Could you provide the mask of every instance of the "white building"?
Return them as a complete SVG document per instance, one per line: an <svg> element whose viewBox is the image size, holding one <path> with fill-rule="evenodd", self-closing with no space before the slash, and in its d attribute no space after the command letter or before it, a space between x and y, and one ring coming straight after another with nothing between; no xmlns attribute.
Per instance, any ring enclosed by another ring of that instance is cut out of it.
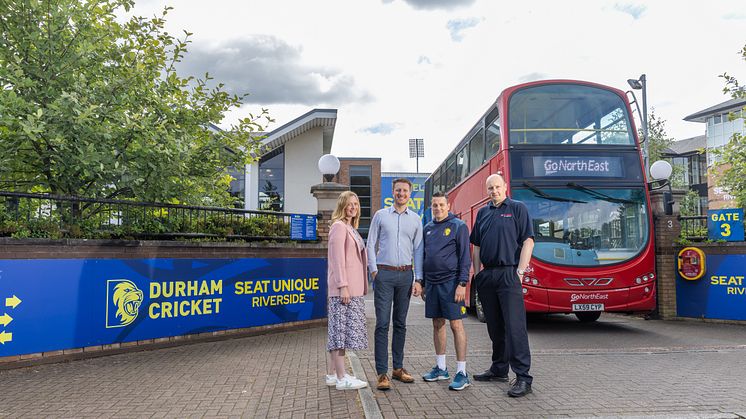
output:
<svg viewBox="0 0 746 419"><path fill-rule="evenodd" d="M310 193L311 186L323 182L317 164L322 155L330 153L332 145L337 116L337 109L314 109L273 131L264 133L265 137L262 141L262 153L256 161L246 166L243 180L244 202L245 209L261 209L294 213L316 214L317 210L316 200Z"/></svg>
<svg viewBox="0 0 746 419"><path fill-rule="evenodd" d="M735 204L735 197L730 194L727 189L718 185L717 176L722 168L718 166L718 158L713 150L720 149L729 142L736 132L746 136L746 126L743 121L746 116L746 99L741 98L729 100L702 110L684 118L685 121L706 123L706 148L708 172L708 200L710 209L733 208Z"/></svg>

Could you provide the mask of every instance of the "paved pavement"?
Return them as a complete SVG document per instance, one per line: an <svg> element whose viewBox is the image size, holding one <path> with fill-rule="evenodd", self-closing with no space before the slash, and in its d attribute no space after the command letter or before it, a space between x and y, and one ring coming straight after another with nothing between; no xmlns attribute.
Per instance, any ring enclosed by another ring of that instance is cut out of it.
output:
<svg viewBox="0 0 746 419"><path fill-rule="evenodd" d="M604 315L596 324L580 324L571 316L554 316L533 321L528 325L533 354L534 393L518 400L506 397L507 383L476 383L460 393L447 390L448 382L403 384L394 381L395 388L388 392L369 390L341 392L325 387L321 378L325 372L325 328L295 331L49 365L0 372L0 417L308 417L363 418L365 404L369 413L380 412L385 418L430 417L674 417L735 418L746 416L746 329L742 326L688 322L645 321L635 317ZM424 318L424 305L414 299L410 311L405 366L416 376L430 369L434 363L430 322ZM468 370L472 373L481 371L490 363L489 342L485 326L472 318L465 322L469 340ZM364 369L371 384L375 383L373 351L360 351L351 359ZM455 370L455 359L449 330L448 361L450 370ZM373 335L372 300L368 303L371 344Z"/></svg>

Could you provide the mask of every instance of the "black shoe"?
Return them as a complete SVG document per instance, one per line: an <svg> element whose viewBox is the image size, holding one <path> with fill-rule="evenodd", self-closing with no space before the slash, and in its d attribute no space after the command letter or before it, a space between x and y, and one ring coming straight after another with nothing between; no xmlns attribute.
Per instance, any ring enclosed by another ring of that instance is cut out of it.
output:
<svg viewBox="0 0 746 419"><path fill-rule="evenodd" d="M522 397L532 392L531 384L519 379L515 381L515 382L507 393L511 397Z"/></svg>
<svg viewBox="0 0 746 419"><path fill-rule="evenodd" d="M509 380L507 375L503 376L495 374L489 369L484 372L480 374L473 375L473 378L477 381L493 381L506 382Z"/></svg>

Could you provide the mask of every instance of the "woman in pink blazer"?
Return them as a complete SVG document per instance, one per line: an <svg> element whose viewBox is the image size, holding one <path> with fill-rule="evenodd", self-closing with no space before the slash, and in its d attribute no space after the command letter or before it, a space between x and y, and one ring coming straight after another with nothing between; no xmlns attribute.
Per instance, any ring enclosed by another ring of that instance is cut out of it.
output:
<svg viewBox="0 0 746 419"><path fill-rule="evenodd" d="M328 247L328 342L327 349L330 355L329 373L326 377L326 384L340 390L357 389L366 387L368 383L347 374L345 368L345 349L355 350L366 349L368 345L365 311L364 295L367 294L367 254L363 240L357 231L359 225L360 213L359 199L355 193L345 190L338 199L336 208L332 215Z"/></svg>

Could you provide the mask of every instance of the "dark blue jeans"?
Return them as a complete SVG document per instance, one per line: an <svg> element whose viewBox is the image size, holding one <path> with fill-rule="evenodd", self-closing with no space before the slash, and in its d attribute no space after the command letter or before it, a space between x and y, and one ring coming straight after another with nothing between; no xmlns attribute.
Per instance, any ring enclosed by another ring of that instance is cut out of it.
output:
<svg viewBox="0 0 746 419"><path fill-rule="evenodd" d="M388 335L390 323L393 317L393 331L391 349L394 369L403 368L403 355L406 333L406 322L413 282L413 271L404 272L379 270L374 281L375 286L374 293L374 304L376 316L375 341L375 360L377 374L385 374L388 370Z"/></svg>
<svg viewBox="0 0 746 419"><path fill-rule="evenodd" d="M480 300L484 310L489 335L492 342L492 364L489 370L498 375L507 376L509 367L513 370L517 377L532 384L532 377L529 373L531 358L527 332L525 308L521 284L513 266L504 267L488 268L480 272L475 279Z"/></svg>

